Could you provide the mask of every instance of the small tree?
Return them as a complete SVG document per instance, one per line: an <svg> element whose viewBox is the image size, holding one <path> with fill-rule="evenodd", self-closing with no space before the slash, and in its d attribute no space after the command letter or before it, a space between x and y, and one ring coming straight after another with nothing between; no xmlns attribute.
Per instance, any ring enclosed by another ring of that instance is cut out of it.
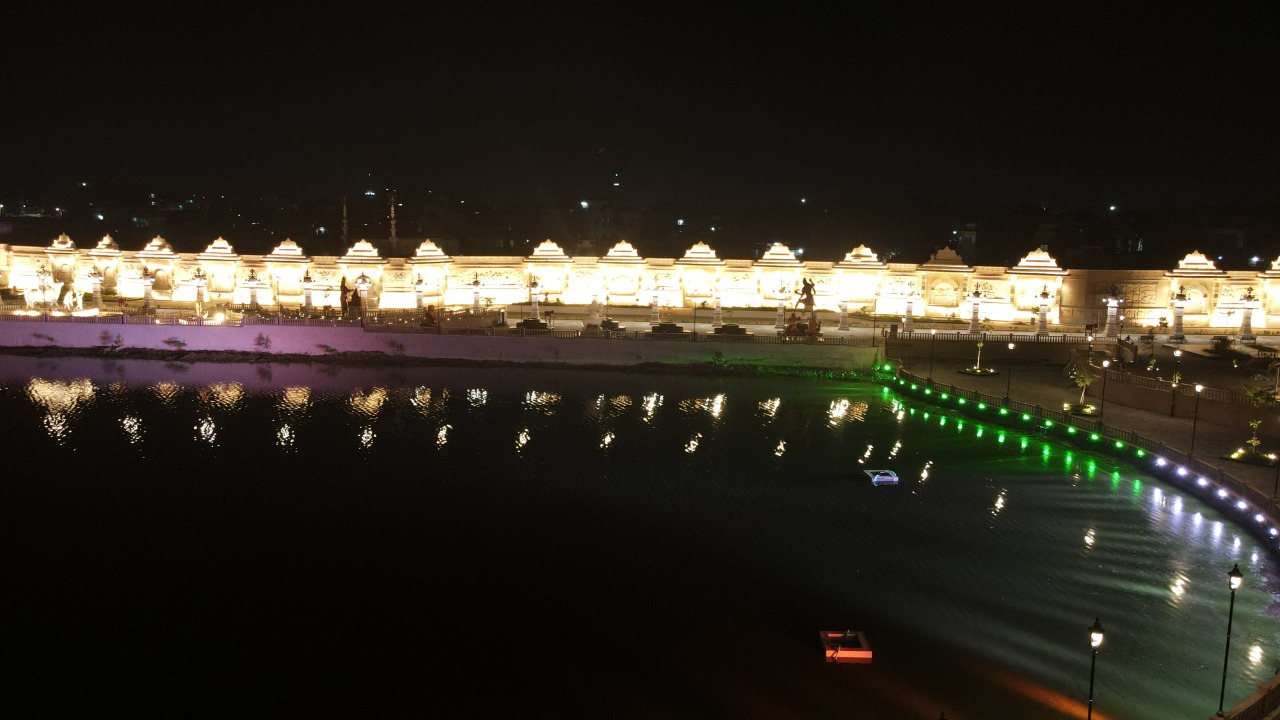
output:
<svg viewBox="0 0 1280 720"><path fill-rule="evenodd" d="M977 352L977 356L974 368L976 370L982 369L980 367L981 351L984 345L984 341L980 340L976 343Z"/></svg>
<svg viewBox="0 0 1280 720"><path fill-rule="evenodd" d="M1073 377L1074 383L1082 389L1078 405L1084 405L1084 399L1087 389L1097 378L1090 364L1087 363L1077 366Z"/></svg>
<svg viewBox="0 0 1280 720"><path fill-rule="evenodd" d="M1253 409L1254 416L1249 425L1252 431L1250 439L1246 441L1251 453L1257 454L1261 442L1257 436L1258 430L1264 421L1260 416L1264 410L1274 407L1277 403L1276 393L1272 387L1266 386L1255 386L1245 385L1244 391ZM1255 376L1255 379L1266 379L1261 376Z"/></svg>

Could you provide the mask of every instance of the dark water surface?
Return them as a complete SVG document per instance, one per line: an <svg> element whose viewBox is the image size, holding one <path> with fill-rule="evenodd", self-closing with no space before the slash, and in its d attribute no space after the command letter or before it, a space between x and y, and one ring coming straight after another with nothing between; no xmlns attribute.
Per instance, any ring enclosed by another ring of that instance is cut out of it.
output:
<svg viewBox="0 0 1280 720"><path fill-rule="evenodd" d="M1116 461L948 416L869 386L542 371L356 370L67 362L8 359L0 400L7 454L1 497L8 565L5 697L52 711L75 706L143 712L272 712L314 707L333 713L407 712L445 717L794 718L1055 718L1083 717L1089 674L1088 626L1100 615L1108 635L1098 659L1095 718L1206 718L1216 709L1227 615L1226 571L1238 561L1247 581L1236 600L1227 705L1241 699L1278 666L1274 558L1211 508ZM866 630L876 654L869 667L823 664L818 629ZM903 484L873 488L862 468L895 468Z"/></svg>

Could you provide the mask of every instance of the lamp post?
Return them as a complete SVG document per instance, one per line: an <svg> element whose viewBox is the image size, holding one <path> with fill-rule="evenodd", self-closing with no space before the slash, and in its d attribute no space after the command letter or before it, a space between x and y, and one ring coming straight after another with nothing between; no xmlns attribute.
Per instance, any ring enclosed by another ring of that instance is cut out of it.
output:
<svg viewBox="0 0 1280 720"><path fill-rule="evenodd" d="M144 298L144 310L149 313L152 308L152 289L154 281L154 277L151 273L148 268L144 266L142 270L141 282L143 286Z"/></svg>
<svg viewBox="0 0 1280 720"><path fill-rule="evenodd" d="M1006 405L1008 405L1010 396L1011 380L1013 353L1016 343L1011 342L1007 344L1009 349L1006 377L1006 392L1005 399Z"/></svg>
<svg viewBox="0 0 1280 720"><path fill-rule="evenodd" d="M1103 369L1102 373L1103 377L1103 383L1101 400L1099 408L1099 422L1101 422L1102 414L1105 407L1106 392L1107 376L1107 372L1110 365L1110 360L1103 360L1101 364Z"/></svg>
<svg viewBox="0 0 1280 720"><path fill-rule="evenodd" d="M936 342L936 328L931 330L931 344L929 368L929 376L928 378L931 383L932 380L932 374L934 358L934 353Z"/></svg>
<svg viewBox="0 0 1280 720"><path fill-rule="evenodd" d="M1238 563L1234 563L1232 570L1228 572L1230 592L1230 599L1226 643L1226 649L1224 653L1224 662L1219 706L1217 714L1221 716L1223 712L1223 706L1225 695L1225 687L1230 644L1235 595L1242 583L1243 575L1238 568Z"/></svg>
<svg viewBox="0 0 1280 720"><path fill-rule="evenodd" d="M1042 291L1039 295L1039 304L1037 322L1037 334L1042 335L1047 334L1048 330L1047 321L1047 316L1048 308L1051 297L1047 290L1047 285L1042 285Z"/></svg>
<svg viewBox="0 0 1280 720"><path fill-rule="evenodd" d="M473 281L471 284L473 288L473 299L472 314L478 316L480 313L480 289L481 283L478 278L478 272L473 275Z"/></svg>
<svg viewBox="0 0 1280 720"><path fill-rule="evenodd" d="M1193 455L1194 451L1198 418L1198 408L1202 390L1204 385L1196 384L1194 388L1196 393L1193 415L1193 424L1190 445L1189 455Z"/></svg>
<svg viewBox="0 0 1280 720"><path fill-rule="evenodd" d="M1094 682L1098 649L1102 643L1104 638L1104 632L1099 618L1095 618L1095 622L1090 629L1091 657L1091 665L1088 701L1087 720L1092 718L1093 700Z"/></svg>
<svg viewBox="0 0 1280 720"><path fill-rule="evenodd" d="M1181 349L1175 349L1173 354L1175 358L1175 369L1173 375L1173 382L1175 383L1179 382L1181 378L1180 371L1180 366L1181 358L1183 353Z"/></svg>
<svg viewBox="0 0 1280 720"><path fill-rule="evenodd" d="M969 298L971 303L972 311L969 327L969 333L974 334L980 332L980 322L979 317L982 299L981 291L975 288L974 292Z"/></svg>
<svg viewBox="0 0 1280 720"><path fill-rule="evenodd" d="M1104 301L1107 307L1107 320L1104 330L1105 336L1109 338L1118 336L1118 309L1123 300L1118 297L1118 291L1117 286L1113 285L1108 296Z"/></svg>
<svg viewBox="0 0 1280 720"><path fill-rule="evenodd" d="M788 294L788 289L785 281L780 287L778 291L779 296L775 324L775 328L780 329L785 328L785 298Z"/></svg>
<svg viewBox="0 0 1280 720"><path fill-rule="evenodd" d="M537 278L531 278L530 287L530 299L533 319L536 321L540 321L540 313L537 290L539 285Z"/></svg>

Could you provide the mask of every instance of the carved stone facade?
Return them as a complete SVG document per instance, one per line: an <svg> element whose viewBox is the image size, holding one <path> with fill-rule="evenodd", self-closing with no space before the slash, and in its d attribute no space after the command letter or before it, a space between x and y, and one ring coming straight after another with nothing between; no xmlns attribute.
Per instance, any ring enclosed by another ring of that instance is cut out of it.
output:
<svg viewBox="0 0 1280 720"><path fill-rule="evenodd" d="M86 251L64 234L45 247L0 245L0 285L20 294L38 287L44 272L82 293L92 293L94 272L100 273L103 290L125 299L143 298L147 282L157 302L194 303L200 286L208 303L249 304L251 288L261 305L302 306L309 285L314 307L340 307L340 288L353 289L358 278L367 278L369 307L415 308L420 294L423 304L469 308L478 300L483 306L502 306L538 300L585 306L595 300L613 305L684 307L699 305L770 309L795 302L803 278L813 280L817 309L902 316L909 306L914 317L969 319L976 301L981 319L1035 325L1042 295L1048 294L1048 325L1074 327L1105 322L1107 297L1120 298L1121 333L1172 321L1174 302L1183 303L1185 327L1239 328L1246 309L1253 309L1252 328L1280 326L1280 276L1280 258L1265 272L1219 270L1205 255L1193 251L1171 271L1071 270L1060 268L1047 251L1033 250L1014 267L967 266L955 252L945 247L923 264L883 263L866 245L855 248L839 261L801 261L786 245L776 244L758 260L724 259L705 243L694 244L681 258L641 258L629 243L619 242L603 257L571 257L548 239L529 256L446 256L432 241L423 242L409 258L385 258L367 241L359 241L343 256L307 256L297 244L287 239L266 256L238 255L227 241L219 237L201 253L177 253L159 236L138 251L122 251L108 235Z"/></svg>

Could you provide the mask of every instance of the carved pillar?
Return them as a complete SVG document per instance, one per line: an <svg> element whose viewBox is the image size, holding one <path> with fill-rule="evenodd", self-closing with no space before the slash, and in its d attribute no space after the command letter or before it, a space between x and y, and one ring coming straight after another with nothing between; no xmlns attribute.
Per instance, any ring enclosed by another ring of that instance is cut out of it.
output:
<svg viewBox="0 0 1280 720"><path fill-rule="evenodd" d="M1241 341L1246 342L1250 342L1256 340L1256 336L1252 333L1252 318L1253 312L1258 303L1256 298L1253 294L1253 288L1249 287L1243 299L1243 315L1241 325Z"/></svg>
<svg viewBox="0 0 1280 720"><path fill-rule="evenodd" d="M913 299L909 297L906 301L906 311L903 320L903 331L910 334L913 330L913 324L914 320L913 315Z"/></svg>
<svg viewBox="0 0 1280 720"><path fill-rule="evenodd" d="M838 330L845 331L849 330L848 317L848 300L842 300L840 304L840 309Z"/></svg>
<svg viewBox="0 0 1280 720"><path fill-rule="evenodd" d="M1111 294L1104 301L1107 308L1107 318L1104 330L1104 336L1110 338L1117 337L1119 325L1118 318L1118 313L1119 305L1122 301L1117 295L1113 285Z"/></svg>
<svg viewBox="0 0 1280 720"><path fill-rule="evenodd" d="M1039 296L1037 334L1048 334L1047 315L1051 295L1047 292L1047 286L1045 286Z"/></svg>
<svg viewBox="0 0 1280 720"><path fill-rule="evenodd" d="M720 327L723 325L722 316L722 304L720 296L717 294L715 301L713 313L713 327Z"/></svg>
<svg viewBox="0 0 1280 720"><path fill-rule="evenodd" d="M652 296L651 303L651 317L650 321L651 325L656 325L660 323L659 300L658 296L656 294Z"/></svg>
<svg viewBox="0 0 1280 720"><path fill-rule="evenodd" d="M980 333L980 319L979 315L981 306L981 296L980 291L975 290L972 296L970 296L970 300L972 307L972 312L969 327L969 333Z"/></svg>

